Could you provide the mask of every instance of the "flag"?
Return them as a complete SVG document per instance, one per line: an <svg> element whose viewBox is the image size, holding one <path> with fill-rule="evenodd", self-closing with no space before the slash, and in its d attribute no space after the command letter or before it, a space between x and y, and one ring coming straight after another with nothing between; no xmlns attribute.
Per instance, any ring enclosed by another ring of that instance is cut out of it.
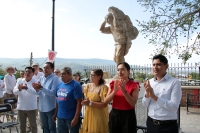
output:
<svg viewBox="0 0 200 133"><path fill-rule="evenodd" d="M52 62L53 63L55 59L57 52L50 50L48 50L48 62Z"/></svg>

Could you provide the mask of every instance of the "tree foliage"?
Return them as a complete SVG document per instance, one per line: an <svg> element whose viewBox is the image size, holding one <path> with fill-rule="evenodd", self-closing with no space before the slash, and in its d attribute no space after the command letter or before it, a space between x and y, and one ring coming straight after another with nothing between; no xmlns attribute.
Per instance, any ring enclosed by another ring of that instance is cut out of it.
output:
<svg viewBox="0 0 200 133"><path fill-rule="evenodd" d="M0 66L0 75L3 76L6 74L5 70L3 70Z"/></svg>
<svg viewBox="0 0 200 133"><path fill-rule="evenodd" d="M183 60L184 64L191 58L193 54L200 55L200 32L198 32L200 24L199 25L200 17L200 0L137 0L141 6L145 7L146 11L152 12L152 16L150 17L149 21L140 21L136 20L141 28L142 28L140 32L146 37L144 38L149 38L149 43L154 45L156 49L154 50L154 54L150 55L152 56L159 53L163 54L169 57L173 54L178 55L178 58ZM180 44L183 42L188 42L185 44Z"/></svg>

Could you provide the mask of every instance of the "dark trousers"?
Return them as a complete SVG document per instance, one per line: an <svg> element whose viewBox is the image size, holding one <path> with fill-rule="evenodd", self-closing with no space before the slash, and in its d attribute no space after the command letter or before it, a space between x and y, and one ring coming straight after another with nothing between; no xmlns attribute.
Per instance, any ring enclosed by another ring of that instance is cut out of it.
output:
<svg viewBox="0 0 200 133"><path fill-rule="evenodd" d="M56 133L56 124L52 119L53 116L55 112L55 109L52 110L48 112L40 112L42 120L43 130L44 128L44 133Z"/></svg>
<svg viewBox="0 0 200 133"><path fill-rule="evenodd" d="M137 132L136 129L137 124L135 112L135 109L127 110L122 110L112 109L109 115L109 133L135 133Z"/></svg>
<svg viewBox="0 0 200 133"><path fill-rule="evenodd" d="M71 121L73 120L67 119L58 118L57 120L58 132L59 133L70 133L68 132L73 133L79 133L80 123L80 118L77 124L73 127L71 127Z"/></svg>
<svg viewBox="0 0 200 133"><path fill-rule="evenodd" d="M178 126L177 121L171 121L171 122L160 125L158 125L154 124L151 118L149 116L147 119L147 133L178 133Z"/></svg>

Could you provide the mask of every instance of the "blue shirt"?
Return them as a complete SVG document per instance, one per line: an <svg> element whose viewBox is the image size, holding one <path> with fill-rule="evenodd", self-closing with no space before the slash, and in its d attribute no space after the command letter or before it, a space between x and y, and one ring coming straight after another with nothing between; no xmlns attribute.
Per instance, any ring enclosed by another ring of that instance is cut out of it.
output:
<svg viewBox="0 0 200 133"><path fill-rule="evenodd" d="M75 115L76 112L77 100L75 99L82 98L82 88L80 84L74 80L69 81L71 82L66 83L62 82L59 86L57 90L56 96L57 96L58 109L57 116L58 118L69 119L73 119Z"/></svg>
<svg viewBox="0 0 200 133"><path fill-rule="evenodd" d="M154 93L158 98L157 101L152 100L154 99L143 97L142 102L145 107L148 108L148 116L149 116L154 119L161 120L173 120L177 119L177 111L179 107L182 96L182 92L181 85L179 80L170 76L170 75L167 74L159 81L154 78L150 79L150 85L153 89Z"/></svg>
<svg viewBox="0 0 200 133"><path fill-rule="evenodd" d="M52 75L51 73L48 77L42 76L40 77L39 81L43 87L41 91L40 89L37 93L36 91L31 89L27 89L27 91L31 93L36 93L34 94L39 95L39 108L41 112L48 112L55 108L56 104L56 99L55 94L48 93L51 91L54 92L52 91L56 90L60 82L59 78L52 73Z"/></svg>

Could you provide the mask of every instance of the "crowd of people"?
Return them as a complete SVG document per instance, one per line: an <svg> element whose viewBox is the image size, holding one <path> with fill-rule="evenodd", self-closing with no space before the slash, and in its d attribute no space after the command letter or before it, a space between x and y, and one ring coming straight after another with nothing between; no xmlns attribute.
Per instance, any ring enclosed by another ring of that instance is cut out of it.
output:
<svg viewBox="0 0 200 133"><path fill-rule="evenodd" d="M140 88L140 84L129 77L130 73L130 65L126 62L120 62L117 66L117 79L113 79L108 85L103 78L103 69L92 69L90 75L90 82L83 86L83 82L80 81L81 76L79 72L72 73L72 69L69 67L64 67L61 69L54 69L54 65L50 62L46 62L41 70L38 63L33 63L31 67L26 67L25 70L20 71L20 78L16 79L14 74L16 70L10 66L5 69L7 74L4 76L4 80L0 80L0 104L3 104L3 100L6 98L16 97L18 102L16 107L12 106L18 110L18 116L20 127L20 133L27 133L27 126L32 133L38 133L36 119L39 115L40 125L44 133L115 133L137 133L137 120L135 112L135 108L138 98ZM167 74L168 65L168 61L166 57L160 54L154 56L152 62L152 71L155 77L143 83L145 91L142 101L143 105L148 109L147 128L147 133L178 133L177 116L177 111L179 107L182 94L180 82L176 79ZM108 104L113 105L110 112L108 108ZM83 105L85 109L84 114L81 112Z"/></svg>

